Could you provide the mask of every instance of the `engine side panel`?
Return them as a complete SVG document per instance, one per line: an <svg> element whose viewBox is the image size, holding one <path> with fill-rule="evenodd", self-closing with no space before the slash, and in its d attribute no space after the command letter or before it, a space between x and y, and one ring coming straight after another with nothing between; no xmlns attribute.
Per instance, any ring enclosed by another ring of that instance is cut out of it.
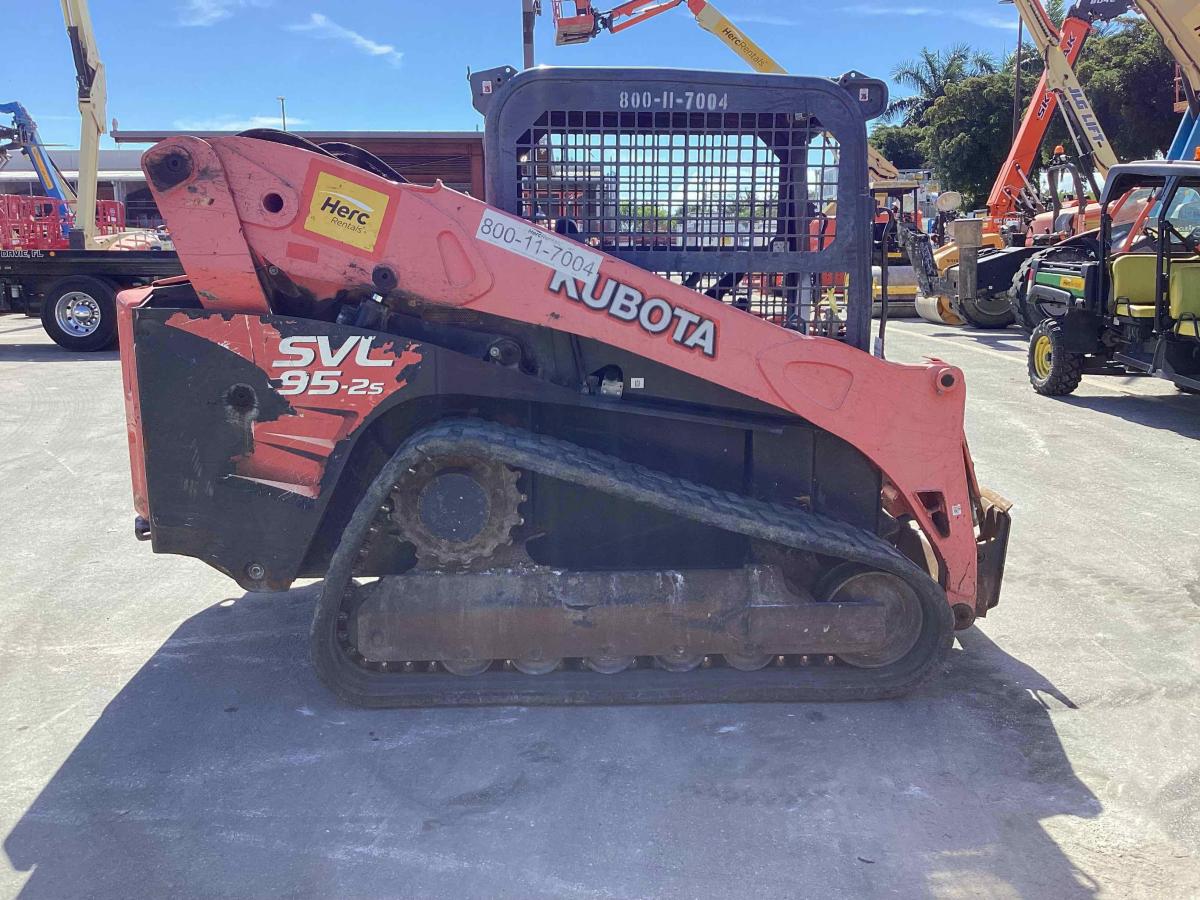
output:
<svg viewBox="0 0 1200 900"><path fill-rule="evenodd" d="M881 474L858 450L798 419L754 417L736 409L692 410L590 397L519 371L404 337L316 321L145 306L131 309L151 537L155 551L194 556L227 573L247 589L281 589L301 574L320 575L362 486L411 429L454 414L508 421L708 485L802 505L874 531L878 515ZM614 559L631 568L741 565L748 559L748 542L723 532L544 477L531 475L528 483L530 530L545 535L531 544L531 554L545 564L586 569L615 565ZM397 563L386 555L377 560L382 572Z"/></svg>

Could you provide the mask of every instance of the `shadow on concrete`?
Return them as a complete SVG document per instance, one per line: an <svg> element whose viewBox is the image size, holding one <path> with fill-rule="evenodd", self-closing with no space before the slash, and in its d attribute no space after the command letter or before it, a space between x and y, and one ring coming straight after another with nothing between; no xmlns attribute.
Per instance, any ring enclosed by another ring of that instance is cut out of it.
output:
<svg viewBox="0 0 1200 900"><path fill-rule="evenodd" d="M43 327L39 319L31 316L31 323L20 325L5 325L0 331L0 337L17 332L32 331L42 331Z"/></svg>
<svg viewBox="0 0 1200 900"><path fill-rule="evenodd" d="M111 350L84 352L69 351L52 343L34 343L28 344L0 343L0 362L88 362L108 360L119 361L119 351Z"/></svg>
<svg viewBox="0 0 1200 900"><path fill-rule="evenodd" d="M904 700L861 704L377 711L341 707L314 679L304 655L313 588L248 597L209 608L183 623L117 695L8 835L3 846L14 869L30 873L22 897L413 896L483 897L924 896L949 892L978 895L1092 897L1099 888L1065 856L1040 823L1051 817L1095 817L1102 807L1072 771L1049 714L1070 715L1073 703L1035 671L1010 657L977 629L964 633L944 676L929 689Z"/></svg>
<svg viewBox="0 0 1200 900"><path fill-rule="evenodd" d="M934 332L930 336L954 339L967 338L992 349L1023 354L1027 352L1028 339L1024 333L1015 328L990 330L961 327L950 331Z"/></svg>
<svg viewBox="0 0 1200 900"><path fill-rule="evenodd" d="M1133 423L1152 428L1169 431L1186 438L1200 438L1200 396L1178 393L1173 395L1113 394L1098 396L1083 396L1071 395L1059 398L1060 402L1080 408L1092 410L1121 418Z"/></svg>

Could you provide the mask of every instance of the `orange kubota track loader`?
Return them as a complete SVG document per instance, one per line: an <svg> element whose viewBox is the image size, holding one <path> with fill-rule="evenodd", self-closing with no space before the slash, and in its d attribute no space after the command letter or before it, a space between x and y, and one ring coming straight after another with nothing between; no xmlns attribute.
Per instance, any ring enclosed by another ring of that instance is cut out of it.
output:
<svg viewBox="0 0 1200 900"><path fill-rule="evenodd" d="M978 486L963 432L964 374L942 361L897 365L868 353L871 204L866 177L866 121L887 102L884 84L852 73L841 80L662 70L537 70L476 81L487 103L488 204L440 185L418 187L363 150L269 131L219 138L172 137L147 152L142 163L188 276L120 295L121 342L138 533L158 551L200 557L251 591L282 590L300 576L325 578L312 625L311 652L318 675L341 698L366 706L879 698L909 691L939 670L956 627L965 627L997 603L1008 535L1008 503ZM831 242L810 240L828 202L837 202L839 229Z"/></svg>

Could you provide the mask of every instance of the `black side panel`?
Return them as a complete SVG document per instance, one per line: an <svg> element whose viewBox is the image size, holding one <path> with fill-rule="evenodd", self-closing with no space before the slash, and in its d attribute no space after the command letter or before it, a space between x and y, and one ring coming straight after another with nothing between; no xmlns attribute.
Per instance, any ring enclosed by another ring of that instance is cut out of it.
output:
<svg viewBox="0 0 1200 900"><path fill-rule="evenodd" d="M721 568L741 565L747 560L747 539L637 504L540 475L533 475L530 492L533 530L544 534L529 544L529 553L536 561L572 569L619 568L660 568L666 563L673 568ZM593 410L564 407L546 407L535 412L534 430L687 479L735 492L743 490L744 434L742 430L688 422L665 423L653 417L615 414L599 415Z"/></svg>
<svg viewBox="0 0 1200 900"><path fill-rule="evenodd" d="M813 510L872 531L877 530L878 524L881 483L879 471L863 455L848 443L824 431L816 431L815 436Z"/></svg>
<svg viewBox="0 0 1200 900"><path fill-rule="evenodd" d="M177 311L139 310L135 322L135 338L151 516L151 533L155 552L195 556L243 583L245 567L254 562L268 567L268 576L289 583L289 561L294 565L297 546L304 547L319 515L316 501L232 478L235 458L250 451L250 417L237 414L226 401L233 385L249 387L258 401L252 418L265 422L283 415L289 407L274 391L265 372L250 362L201 337L165 325L163 314Z"/></svg>
<svg viewBox="0 0 1200 900"><path fill-rule="evenodd" d="M715 406L685 408L648 397L601 397L548 383L537 376L424 343L383 335L398 356L415 348L421 359L403 369L402 386L384 400L363 398L364 419L329 449L305 440L321 436L306 424L272 378L271 349L258 344L223 347L243 335L267 329L278 338L326 336L335 348L368 331L327 323L272 317L223 316L209 311L148 308L135 310L134 331L154 551L194 556L233 576L246 589L277 589L301 575L321 575L364 488L397 447L415 431L448 416L490 420L549 435L697 483L823 512L870 531L876 527L880 475L858 451L801 420ZM523 512L530 552L538 562L566 568L718 568L741 565L749 558L747 538L547 476L526 474L521 489L530 497ZM396 571L412 558L399 547L363 558L362 575ZM330 411L309 402L317 429ZM292 474L315 464L315 484ZM278 443L280 436L297 435L300 441ZM289 457L272 456L280 446ZM693 393L704 397L702 382Z"/></svg>

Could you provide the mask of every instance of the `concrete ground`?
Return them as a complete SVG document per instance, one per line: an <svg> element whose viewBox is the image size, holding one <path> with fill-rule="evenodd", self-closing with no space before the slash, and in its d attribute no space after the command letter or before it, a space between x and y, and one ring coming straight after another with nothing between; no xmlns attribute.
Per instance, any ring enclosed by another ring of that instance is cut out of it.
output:
<svg viewBox="0 0 1200 900"><path fill-rule="evenodd" d="M119 373L115 354L69 355L48 342L33 319L0 318L0 554L0 834L4 834L0 894L35 898L226 897L1192 897L1200 895L1200 704L1200 397L1180 396L1165 382L1089 379L1070 400L1041 399L1027 387L1020 334L971 332L906 321L890 328L891 356L904 361L932 353L966 369L970 393L968 430L981 479L1015 500L1015 526L1003 602L985 622L961 635L943 678L907 700L866 704L451 710L366 712L337 705L310 674L303 644L313 591L244 596L232 582L191 559L156 557L134 539Z"/></svg>

